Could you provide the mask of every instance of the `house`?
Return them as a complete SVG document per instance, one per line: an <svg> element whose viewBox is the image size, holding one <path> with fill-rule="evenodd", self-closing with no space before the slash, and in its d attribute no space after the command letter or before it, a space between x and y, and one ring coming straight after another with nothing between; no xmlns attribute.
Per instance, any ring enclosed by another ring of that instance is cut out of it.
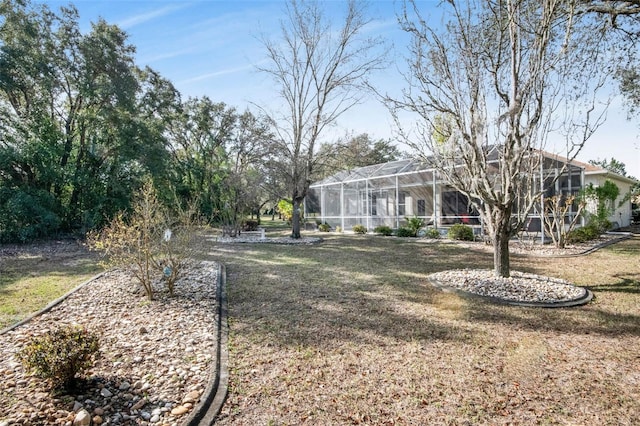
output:
<svg viewBox="0 0 640 426"><path fill-rule="evenodd" d="M436 228L444 228L456 223L464 223L474 227L478 233L482 225L478 215L470 206L466 197L443 180L434 168L417 159L406 159L339 172L311 185L305 204L305 217L314 218L335 228L339 227L349 231L355 224L361 224L371 231L382 224L396 229L406 224L406 218L416 216L424 219L427 224ZM600 186L607 179L613 181L621 191L615 212L609 219L617 226L628 226L631 222L631 202L623 199L635 181L592 165L567 159L547 153L543 153L544 160L537 180L547 186L540 201L529 214L528 231L541 233L541 214L544 198L559 194L576 194L588 185ZM569 219L576 213L569 210Z"/></svg>
<svg viewBox="0 0 640 426"><path fill-rule="evenodd" d="M585 185L591 184L595 187L600 187L608 180L614 183L619 188L620 192L615 204L615 211L608 219L617 227L625 227L630 225L632 221L632 201L629 196L633 186L637 183L634 179L616 174L600 167L585 163L574 161L575 164L584 168L585 178ZM590 213L595 213L592 208Z"/></svg>

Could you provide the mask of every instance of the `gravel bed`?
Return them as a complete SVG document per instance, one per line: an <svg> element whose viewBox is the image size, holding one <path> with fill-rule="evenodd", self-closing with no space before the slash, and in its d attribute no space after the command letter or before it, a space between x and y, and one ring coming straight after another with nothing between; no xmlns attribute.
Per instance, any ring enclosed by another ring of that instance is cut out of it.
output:
<svg viewBox="0 0 640 426"><path fill-rule="evenodd" d="M587 289L575 286L564 280L531 274L512 271L510 278L495 278L493 271L485 270L461 269L463 270L452 270L435 273L428 276L430 280L440 286L461 290L482 296L496 298L508 301L536 303L555 303L571 301L584 297Z"/></svg>
<svg viewBox="0 0 640 426"><path fill-rule="evenodd" d="M296 245L306 245L315 244L324 240L320 237L302 237L298 239L294 239L290 237L269 237L262 239L256 236L245 236L241 235L237 237L215 237L214 241L224 243L258 243L273 244Z"/></svg>
<svg viewBox="0 0 640 426"><path fill-rule="evenodd" d="M193 266L183 278L176 283L175 297L168 297L161 282L157 284L156 300L149 302L133 280L121 271L110 272L84 286L51 310L0 336L0 425L66 425L82 424L80 417L88 415L94 425L180 425L198 402L209 382L216 341L215 327L216 315L216 287L217 263L204 262ZM26 344L30 337L44 333L64 324L80 324L100 334L100 357L77 389L69 394L51 394L41 381L27 374L14 355Z"/></svg>

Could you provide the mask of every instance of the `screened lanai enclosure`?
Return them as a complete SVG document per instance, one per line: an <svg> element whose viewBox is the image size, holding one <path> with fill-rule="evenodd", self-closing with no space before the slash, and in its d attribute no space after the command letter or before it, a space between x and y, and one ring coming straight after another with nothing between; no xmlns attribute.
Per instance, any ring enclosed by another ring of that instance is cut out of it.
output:
<svg viewBox="0 0 640 426"><path fill-rule="evenodd" d="M440 177L437 171L417 159L407 159L343 171L311 185L305 204L305 218L328 224L333 228L340 227L347 231L359 223L371 231L382 224L396 229L406 224L407 218L416 217L422 218L427 226L444 230L455 222L471 225L476 233L480 233L482 226L478 213L471 206L466 196L454 189ZM584 187L584 169L578 165L568 164L556 157L545 157L539 170L534 178L535 182L544 182L543 194L530 213L527 222L527 232L541 232L541 215L544 198L558 194L576 194ZM575 208L568 212L567 222L572 219Z"/></svg>

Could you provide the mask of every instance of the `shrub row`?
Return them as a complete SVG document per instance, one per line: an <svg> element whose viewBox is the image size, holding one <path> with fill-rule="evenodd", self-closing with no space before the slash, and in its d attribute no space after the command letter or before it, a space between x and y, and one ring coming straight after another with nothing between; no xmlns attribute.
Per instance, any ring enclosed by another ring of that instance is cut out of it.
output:
<svg viewBox="0 0 640 426"><path fill-rule="evenodd" d="M406 226L398 228L395 232L395 236L405 238L416 237L420 234L428 238L438 239L441 235L438 229L432 228L426 229L423 234L419 232L422 227L422 222L414 221L413 223L411 222ZM473 241L474 239L473 229L469 226L462 224L454 224L449 230L447 235L449 239L456 240ZM384 236L390 236L394 234L393 230L388 226L382 225L374 228L374 233ZM367 233L366 228L362 225L355 225L352 230L356 233Z"/></svg>

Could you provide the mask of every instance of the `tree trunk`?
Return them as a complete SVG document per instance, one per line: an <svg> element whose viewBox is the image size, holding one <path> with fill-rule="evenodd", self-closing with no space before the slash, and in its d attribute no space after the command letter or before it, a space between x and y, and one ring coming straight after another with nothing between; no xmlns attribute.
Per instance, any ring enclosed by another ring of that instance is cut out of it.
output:
<svg viewBox="0 0 640 426"><path fill-rule="evenodd" d="M300 231L301 227L301 213L300 209L301 203L301 199L297 198L294 198L293 203L292 226L292 231L291 238L296 239L301 238L301 233Z"/></svg>
<svg viewBox="0 0 640 426"><path fill-rule="evenodd" d="M494 239L494 272L497 277L509 277L510 275L509 235L508 232L505 237L505 235L501 232L499 237Z"/></svg>
<svg viewBox="0 0 640 426"><path fill-rule="evenodd" d="M498 220L496 224L494 224L495 234L492 238L494 253L494 273L496 277L510 277L510 260L509 243L511 235L511 228L508 219L504 219L502 220Z"/></svg>

